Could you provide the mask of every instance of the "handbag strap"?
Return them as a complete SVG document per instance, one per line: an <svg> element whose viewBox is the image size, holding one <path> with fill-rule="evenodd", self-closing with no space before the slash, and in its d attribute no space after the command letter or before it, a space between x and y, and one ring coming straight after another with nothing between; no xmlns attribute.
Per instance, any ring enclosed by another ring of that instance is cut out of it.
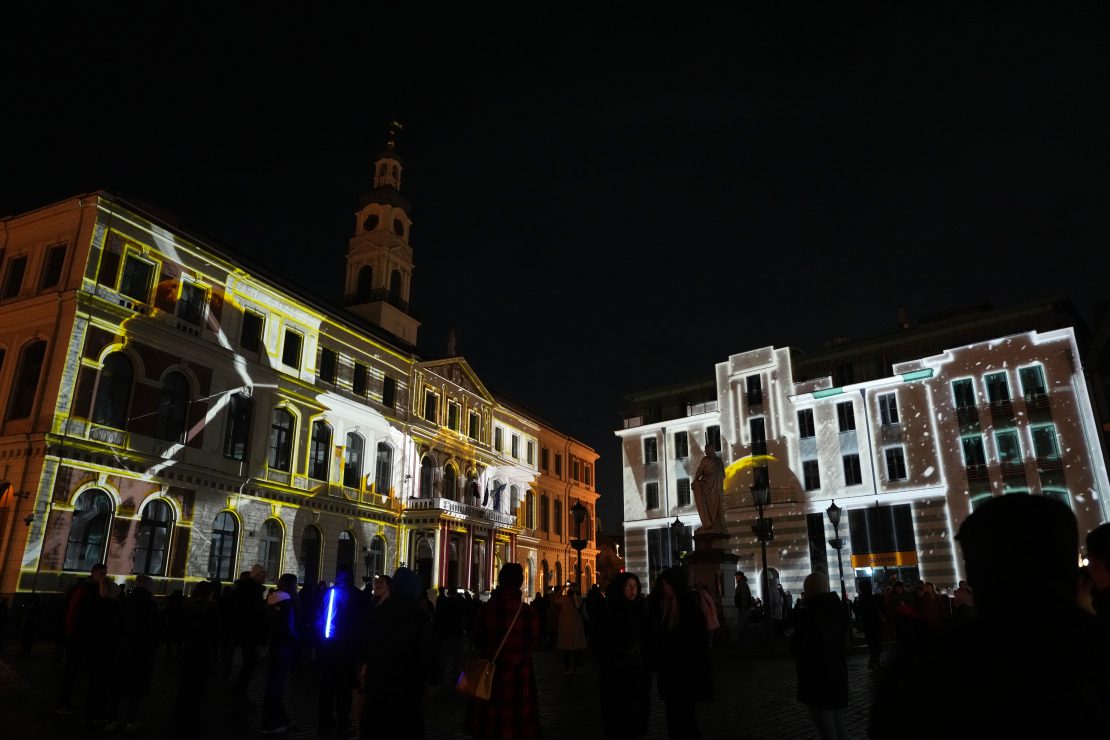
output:
<svg viewBox="0 0 1110 740"><path fill-rule="evenodd" d="M523 606L523 598L512 620L498 648L490 662L495 663L507 638L509 635L518 617Z"/></svg>

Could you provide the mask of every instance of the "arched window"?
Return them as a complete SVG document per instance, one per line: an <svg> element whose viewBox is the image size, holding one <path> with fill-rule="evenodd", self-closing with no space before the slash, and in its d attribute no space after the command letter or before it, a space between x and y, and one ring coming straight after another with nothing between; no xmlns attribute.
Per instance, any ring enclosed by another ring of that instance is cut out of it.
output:
<svg viewBox="0 0 1110 740"><path fill-rule="evenodd" d="M159 400L159 405L155 420L154 433L157 438L167 441L176 442L181 441L185 430L189 400L189 385L185 376L179 372L172 372L165 377Z"/></svg>
<svg viewBox="0 0 1110 740"><path fill-rule="evenodd" d="M519 490L517 486L510 486L510 509L509 513L514 516L518 516L519 510Z"/></svg>
<svg viewBox="0 0 1110 740"><path fill-rule="evenodd" d="M159 576L164 575L168 562L168 553L170 541L170 528L172 520L171 508L165 500L155 498L149 501L144 507L139 524L132 573Z"/></svg>
<svg viewBox="0 0 1110 740"><path fill-rule="evenodd" d="M540 528L543 532L548 533L550 532L549 519L549 500L546 494L542 494L540 500Z"/></svg>
<svg viewBox="0 0 1110 740"><path fill-rule="evenodd" d="M294 416L283 408L275 408L272 414L271 435L269 459L269 467L274 470L285 472L290 472L291 466L291 456L294 433Z"/></svg>
<svg viewBox="0 0 1110 740"><path fill-rule="evenodd" d="M330 424L322 420L318 420L312 423L308 476L316 480L327 481L329 473L330 451L332 435Z"/></svg>
<svg viewBox="0 0 1110 740"><path fill-rule="evenodd" d="M112 510L111 501L105 492L96 489L86 491L79 496L75 504L70 527L63 568L65 570L89 571L93 565L104 561Z"/></svg>
<svg viewBox="0 0 1110 740"><path fill-rule="evenodd" d="M303 531L298 568L298 581L303 584L314 584L319 580L320 562L320 551L321 539L319 531L316 526L310 525Z"/></svg>
<svg viewBox="0 0 1110 740"><path fill-rule="evenodd" d="M398 168L395 164L392 168L392 175L394 179L398 179L399 177L399 170Z"/></svg>
<svg viewBox="0 0 1110 740"><path fill-rule="evenodd" d="M541 562L541 569L542 583L545 594L546 593L546 589L551 586L551 574L548 563L545 558Z"/></svg>
<svg viewBox="0 0 1110 740"><path fill-rule="evenodd" d="M463 498L464 503L474 503L474 499L480 497L480 492L477 485L475 471L472 469L466 472L466 489Z"/></svg>
<svg viewBox="0 0 1110 740"><path fill-rule="evenodd" d="M434 498L433 484L434 476L434 466L430 456L424 456L421 462L420 485L419 497L424 498Z"/></svg>
<svg viewBox="0 0 1110 740"><path fill-rule="evenodd" d="M369 265L364 265L359 271L357 280L356 295L357 300L361 303L369 302L372 290L373 268Z"/></svg>
<svg viewBox="0 0 1110 740"><path fill-rule="evenodd" d="M532 579L532 575L534 571L533 562L531 558L527 558L523 565L524 573L524 579L523 583L524 595L529 597L533 595L534 591Z"/></svg>
<svg viewBox="0 0 1110 740"><path fill-rule="evenodd" d="M531 530L535 527L534 504L535 506L534 493L530 490L526 493L525 510L525 526Z"/></svg>
<svg viewBox="0 0 1110 740"><path fill-rule="evenodd" d="M557 588L565 585L563 579L562 567L560 562L555 562L555 572L554 581Z"/></svg>
<svg viewBox="0 0 1110 740"><path fill-rule="evenodd" d="M384 538L378 535L371 539L369 550L370 555L368 576L375 577L382 575L384 571L385 563L386 544Z"/></svg>
<svg viewBox="0 0 1110 740"><path fill-rule="evenodd" d="M453 501L457 500L457 472L453 465L449 464L444 468L443 489L442 495L447 498Z"/></svg>
<svg viewBox="0 0 1110 740"><path fill-rule="evenodd" d="M32 414L45 355L46 341L35 341L25 346L21 352L17 375L12 391L8 416L9 420L28 419Z"/></svg>
<svg viewBox="0 0 1110 740"><path fill-rule="evenodd" d="M364 443L362 437L355 433L347 433L346 444L344 451L344 476L343 485L350 488L361 488Z"/></svg>
<svg viewBox="0 0 1110 740"><path fill-rule="evenodd" d="M132 364L125 354L118 352L109 355L105 360L99 376L93 411L93 422L118 429L125 429L133 374Z"/></svg>
<svg viewBox="0 0 1110 740"><path fill-rule="evenodd" d="M387 166L384 162L380 165L379 170L379 176L385 176L387 171Z"/></svg>
<svg viewBox="0 0 1110 740"><path fill-rule="evenodd" d="M346 565L353 575L354 567L356 544L353 534L349 531L344 531L340 533L338 542L336 566L338 572L339 568Z"/></svg>
<svg viewBox="0 0 1110 740"><path fill-rule="evenodd" d="M264 567L272 582L276 582L281 572L281 559L283 539L283 529L281 523L277 520L272 518L266 520L263 524L261 530L259 558L260 562Z"/></svg>
<svg viewBox="0 0 1110 740"><path fill-rule="evenodd" d="M389 294L390 300L395 302L401 300L402 286L401 276L398 270L394 269L391 273L390 279Z"/></svg>
<svg viewBox="0 0 1110 740"><path fill-rule="evenodd" d="M592 571L591 567L587 565L585 568L585 583L583 587L583 591L588 590L593 584L593 578Z"/></svg>
<svg viewBox="0 0 1110 740"><path fill-rule="evenodd" d="M217 515L213 527L210 549L210 557L208 571L208 576L223 581L229 581L235 579L235 557L237 548L238 520L231 512L224 511Z"/></svg>
<svg viewBox="0 0 1110 740"><path fill-rule="evenodd" d="M377 455L374 487L377 494L383 496L389 496L391 492L392 472L392 449L390 445L384 442L377 444Z"/></svg>
<svg viewBox="0 0 1110 740"><path fill-rule="evenodd" d="M562 504L560 499L555 499L553 506L554 532L557 535L563 535L562 518Z"/></svg>

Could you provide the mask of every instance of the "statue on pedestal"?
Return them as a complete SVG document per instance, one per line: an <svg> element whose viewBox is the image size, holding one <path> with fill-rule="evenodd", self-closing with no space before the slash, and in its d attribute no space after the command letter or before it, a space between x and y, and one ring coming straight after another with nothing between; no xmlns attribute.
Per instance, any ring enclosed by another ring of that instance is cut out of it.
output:
<svg viewBox="0 0 1110 740"><path fill-rule="evenodd" d="M714 444L706 444L705 454L693 476L692 490L702 525L694 534L696 535L727 534L725 521L723 504L726 472L723 461L717 456Z"/></svg>

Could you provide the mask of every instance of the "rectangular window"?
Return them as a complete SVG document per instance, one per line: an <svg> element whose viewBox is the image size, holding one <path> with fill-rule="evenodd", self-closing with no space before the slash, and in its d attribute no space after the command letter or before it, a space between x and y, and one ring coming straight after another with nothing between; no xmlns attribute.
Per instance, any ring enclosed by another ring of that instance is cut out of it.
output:
<svg viewBox="0 0 1110 740"><path fill-rule="evenodd" d="M125 261L120 283L119 293L138 302L146 303L149 299L154 268L152 264L134 256L128 256Z"/></svg>
<svg viewBox="0 0 1110 740"><path fill-rule="evenodd" d="M588 465L585 465L584 468L585 477L585 481L584 481L587 486L592 486L592 466Z"/></svg>
<svg viewBox="0 0 1110 740"><path fill-rule="evenodd" d="M496 451L501 452L503 449L503 430L499 427L495 427L494 432L494 447Z"/></svg>
<svg viewBox="0 0 1110 740"><path fill-rule="evenodd" d="M1006 374L1003 372L987 375L984 380L987 388L988 400L993 403L1008 400L1010 399Z"/></svg>
<svg viewBox="0 0 1110 740"><path fill-rule="evenodd" d="M815 437L815 429L814 418L812 409L804 409L797 412L798 417L799 433L800 438L811 438Z"/></svg>
<svg viewBox="0 0 1110 740"><path fill-rule="evenodd" d="M676 432L674 436L675 459L685 459L689 457L689 446L688 433L684 431L682 432Z"/></svg>
<svg viewBox="0 0 1110 740"><path fill-rule="evenodd" d="M26 256L19 256L9 260L7 272L5 276L2 295L0 295L0 299L4 300L16 297L20 294L28 260Z"/></svg>
<svg viewBox="0 0 1110 740"><path fill-rule="evenodd" d="M1023 395L1027 397L1032 396L1042 395L1046 393L1046 387L1041 366L1040 365L1019 369L1019 376L1022 388Z"/></svg>
<svg viewBox="0 0 1110 740"><path fill-rule="evenodd" d="M691 505L691 483L689 479L685 478L681 478L677 480L677 492L678 506L682 507Z"/></svg>
<svg viewBox="0 0 1110 740"><path fill-rule="evenodd" d="M511 436L511 456L515 459L519 459L519 444L520 440L519 436L515 434Z"/></svg>
<svg viewBox="0 0 1110 740"><path fill-rule="evenodd" d="M899 423L896 394L890 393L878 397L881 417L881 424L885 426Z"/></svg>
<svg viewBox="0 0 1110 740"><path fill-rule="evenodd" d="M263 331L264 325L264 317L249 311L245 311L243 315L243 319L240 338L240 346L243 348L253 352L258 352Z"/></svg>
<svg viewBox="0 0 1110 740"><path fill-rule="evenodd" d="M1022 459L1022 455L1018 436L1016 432L1011 431L1009 432L996 432L996 439L1000 461L1005 462L1014 462Z"/></svg>
<svg viewBox="0 0 1110 740"><path fill-rule="evenodd" d="M432 391L426 390L425 394L424 413L424 419L429 422L435 423L437 420L437 395Z"/></svg>
<svg viewBox="0 0 1110 740"><path fill-rule="evenodd" d="M199 326L201 323L206 302L207 291L201 287L191 282L183 282L177 308L177 316L184 321Z"/></svg>
<svg viewBox="0 0 1110 740"><path fill-rule="evenodd" d="M644 438L644 464L650 464L658 462L657 447L657 440L653 437Z"/></svg>
<svg viewBox="0 0 1110 740"><path fill-rule="evenodd" d="M887 477L889 481L900 480L904 480L907 476L903 448L901 447L887 449L885 453L887 468Z"/></svg>
<svg viewBox="0 0 1110 740"><path fill-rule="evenodd" d="M535 452L534 442L528 440L526 447L526 462L530 465L534 465L534 450Z"/></svg>
<svg viewBox="0 0 1110 740"><path fill-rule="evenodd" d="M361 397L365 396L367 392L369 384L369 367L363 364L355 362L354 367L352 389L354 394Z"/></svg>
<svg viewBox="0 0 1110 740"><path fill-rule="evenodd" d="M1043 457L1055 456L1059 454L1054 426L1049 425L1047 426L1037 427L1032 430L1035 454L1038 458Z"/></svg>
<svg viewBox="0 0 1110 740"><path fill-rule="evenodd" d="M839 431L844 432L852 431L856 429L856 424L855 420L853 402L850 401L837 404Z"/></svg>
<svg viewBox="0 0 1110 740"><path fill-rule="evenodd" d="M287 329L285 332L285 337L282 355L282 362L286 365L296 369L300 369L302 342L302 336L297 332Z"/></svg>
<svg viewBox="0 0 1110 740"><path fill-rule="evenodd" d="M986 461L984 447L981 435L976 435L962 438L962 443L965 461L965 465L969 467L985 465Z"/></svg>
<svg viewBox="0 0 1110 740"><path fill-rule="evenodd" d="M648 482L645 487L646 489L646 508L650 510L659 509L660 507L659 494L659 486L658 482Z"/></svg>
<svg viewBox="0 0 1110 740"><path fill-rule="evenodd" d="M541 463L541 468L544 472L549 470L549 448L542 448L540 457Z"/></svg>
<svg viewBox="0 0 1110 740"><path fill-rule="evenodd" d="M763 396L761 382L761 377L759 374L746 377L747 395L747 405L752 406L762 404Z"/></svg>
<svg viewBox="0 0 1110 740"><path fill-rule="evenodd" d="M250 397L240 393L235 393L230 396L228 407L223 448L223 455L228 458L243 461L245 457L252 407L252 401Z"/></svg>
<svg viewBox="0 0 1110 740"><path fill-rule="evenodd" d="M561 478L562 474L562 455L557 453L554 456L554 472L555 476Z"/></svg>
<svg viewBox="0 0 1110 740"><path fill-rule="evenodd" d="M337 377L339 360L339 356L336 351L326 348L322 348L320 359L320 378L324 381L330 384L335 384Z"/></svg>
<svg viewBox="0 0 1110 740"><path fill-rule="evenodd" d="M765 421L763 417L757 417L749 419L749 425L751 437L753 443L766 443L766 432Z"/></svg>
<svg viewBox="0 0 1110 740"><path fill-rule="evenodd" d="M820 489L819 465L817 460L808 460L803 462L803 474L805 490L810 491Z"/></svg>
<svg viewBox="0 0 1110 740"><path fill-rule="evenodd" d="M459 431L459 415L460 407L454 403L448 403L448 428L455 432Z"/></svg>
<svg viewBox="0 0 1110 740"><path fill-rule="evenodd" d="M468 434L469 438L478 441L480 438L480 432L481 418L478 413L469 413L469 423Z"/></svg>
<svg viewBox="0 0 1110 740"><path fill-rule="evenodd" d="M844 481L846 486L862 485L862 477L860 463L860 459L858 454L849 454L843 456Z"/></svg>
<svg viewBox="0 0 1110 740"><path fill-rule="evenodd" d="M975 406L976 402L972 380L968 379L963 379L952 382L954 401L957 408L966 408Z"/></svg>
<svg viewBox="0 0 1110 740"><path fill-rule="evenodd" d="M714 425L707 428L706 433L706 445L712 444L716 452L721 453L720 429L719 426Z"/></svg>
<svg viewBox="0 0 1110 740"><path fill-rule="evenodd" d="M579 471L580 469L579 462L576 458L571 461L571 476L574 481L580 481L580 475Z"/></svg>
<svg viewBox="0 0 1110 740"><path fill-rule="evenodd" d="M45 262L40 289L45 289L54 287L58 285L61 279L66 249L66 245L57 245L49 248Z"/></svg>
<svg viewBox="0 0 1110 740"><path fill-rule="evenodd" d="M382 404L388 408L395 408L396 389L397 383L396 379L388 376L383 377Z"/></svg>
<svg viewBox="0 0 1110 740"><path fill-rule="evenodd" d="M753 475L753 482L752 486L755 488L769 488L769 471L766 465L752 467Z"/></svg>

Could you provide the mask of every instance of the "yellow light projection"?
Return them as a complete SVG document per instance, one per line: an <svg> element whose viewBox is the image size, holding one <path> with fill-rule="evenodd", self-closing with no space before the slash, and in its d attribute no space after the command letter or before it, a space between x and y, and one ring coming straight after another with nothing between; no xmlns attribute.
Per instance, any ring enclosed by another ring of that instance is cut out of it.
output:
<svg viewBox="0 0 1110 740"><path fill-rule="evenodd" d="M734 477L748 467L754 467L759 464L769 461L776 461L775 457L771 455L750 455L740 459L726 467L726 473L724 487L727 493L732 486Z"/></svg>

